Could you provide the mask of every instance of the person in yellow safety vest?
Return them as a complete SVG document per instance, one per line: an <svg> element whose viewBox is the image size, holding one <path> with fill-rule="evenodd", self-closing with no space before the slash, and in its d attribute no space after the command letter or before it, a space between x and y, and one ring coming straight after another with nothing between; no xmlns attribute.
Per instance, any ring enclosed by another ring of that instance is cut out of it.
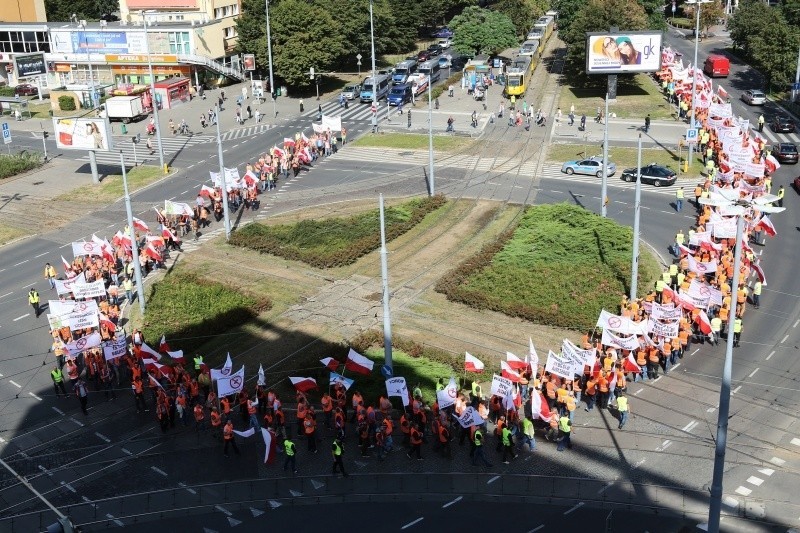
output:
<svg viewBox="0 0 800 533"><path fill-rule="evenodd" d="M785 194L784 186L782 185L781 185L777 193L778 200L777 201L777 206L779 207L783 207L783 201Z"/></svg>
<svg viewBox="0 0 800 533"><path fill-rule="evenodd" d="M51 263L46 263L44 270L44 276L50 285L50 289L53 290L55 287L55 281L57 277L56 269L49 264Z"/></svg>
<svg viewBox="0 0 800 533"><path fill-rule="evenodd" d="M338 435L334 440L332 444L332 455L333 461L332 474L336 475L339 469L342 474L345 478L349 476L345 470L343 465L342 458L344 447Z"/></svg>
<svg viewBox="0 0 800 533"><path fill-rule="evenodd" d="M476 379L472 382L471 399L472 407L476 409L482 398L482 391L481 387Z"/></svg>
<svg viewBox="0 0 800 533"><path fill-rule="evenodd" d="M762 290L762 282L759 280L757 280L754 285L752 289L752 299L754 306L756 309L760 308L760 298Z"/></svg>
<svg viewBox="0 0 800 533"><path fill-rule="evenodd" d="M680 248L685 242L685 236L681 229L676 233L673 254L676 257L680 257Z"/></svg>
<svg viewBox="0 0 800 533"><path fill-rule="evenodd" d="M722 321L719 316L715 316L711 321L711 330L712 342L716 345L718 345L722 327Z"/></svg>
<svg viewBox="0 0 800 533"><path fill-rule="evenodd" d="M474 451L472 462L473 466L477 466L479 459L486 467L492 467L492 464L485 458L483 442L483 434L480 429L476 429L473 439Z"/></svg>
<svg viewBox="0 0 800 533"><path fill-rule="evenodd" d="M35 313L35 318L38 318L40 311L40 305L39 307L40 298L38 293L35 288L31 288L28 297L30 305L32 306Z"/></svg>
<svg viewBox="0 0 800 533"><path fill-rule="evenodd" d="M129 304L132 302L133 290L133 284L130 277L126 277L123 281L123 289L126 294L126 298Z"/></svg>
<svg viewBox="0 0 800 533"><path fill-rule="evenodd" d="M284 450L286 455L283 467L284 472L290 464L292 471L295 474L299 473L297 472L296 465L295 444L287 437L284 441Z"/></svg>
<svg viewBox="0 0 800 533"><path fill-rule="evenodd" d="M743 327L742 318L735 318L734 323L734 342L733 346L738 348Z"/></svg>
<svg viewBox="0 0 800 533"><path fill-rule="evenodd" d="M706 162L706 172L709 178L710 179L711 179L711 175L713 171L715 165L713 159L708 159Z"/></svg>
<svg viewBox="0 0 800 533"><path fill-rule="evenodd" d="M680 187L676 192L676 212L680 212L682 208L684 199L684 191L683 187Z"/></svg>
<svg viewBox="0 0 800 533"><path fill-rule="evenodd" d="M677 288L678 265L675 263L670 264L668 272L670 277L670 284L673 288Z"/></svg>
<svg viewBox="0 0 800 533"><path fill-rule="evenodd" d="M761 114L758 119L758 131L761 132L763 131L764 123L765 123L765 119L763 114Z"/></svg>
<svg viewBox="0 0 800 533"><path fill-rule="evenodd" d="M558 426L561 435L557 449L557 451L563 451L565 447L570 449L572 448L571 439L571 431L572 423L568 416L565 415L559 418Z"/></svg>
<svg viewBox="0 0 800 533"><path fill-rule="evenodd" d="M57 365L51 372L51 377L53 381L54 385L54 389L57 396L61 396L60 392L63 393L63 398L67 398L67 393L64 384L64 377L62 371Z"/></svg>
<svg viewBox="0 0 800 533"><path fill-rule="evenodd" d="M202 367L203 363L203 357L198 354L193 358L194 363L194 367L196 371L200 371Z"/></svg>
<svg viewBox="0 0 800 533"><path fill-rule="evenodd" d="M704 159L703 160L704 164L708 164L708 161L713 161L713 148L709 146L710 147L707 147L703 155L704 155Z"/></svg>
<svg viewBox="0 0 800 533"><path fill-rule="evenodd" d="M620 421L618 429L622 429L626 422L628 418L629 412L628 398L621 392L617 397L617 409L619 413L620 417Z"/></svg>
<svg viewBox="0 0 800 533"><path fill-rule="evenodd" d="M772 179L770 176L766 176L764 182L765 190L767 194L770 194L771 190L772 183Z"/></svg>

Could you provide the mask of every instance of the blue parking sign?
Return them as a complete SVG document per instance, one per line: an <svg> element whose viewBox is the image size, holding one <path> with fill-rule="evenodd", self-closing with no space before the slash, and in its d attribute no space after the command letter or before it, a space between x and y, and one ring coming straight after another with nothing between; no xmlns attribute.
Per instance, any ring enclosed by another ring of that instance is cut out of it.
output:
<svg viewBox="0 0 800 533"><path fill-rule="evenodd" d="M3 124L2 122L2 130L3 140L4 144L8 144L12 142L11 133L8 123L4 122Z"/></svg>
<svg viewBox="0 0 800 533"><path fill-rule="evenodd" d="M686 138L687 142L694 143L696 143L698 139L698 130L694 128L688 128L686 134Z"/></svg>

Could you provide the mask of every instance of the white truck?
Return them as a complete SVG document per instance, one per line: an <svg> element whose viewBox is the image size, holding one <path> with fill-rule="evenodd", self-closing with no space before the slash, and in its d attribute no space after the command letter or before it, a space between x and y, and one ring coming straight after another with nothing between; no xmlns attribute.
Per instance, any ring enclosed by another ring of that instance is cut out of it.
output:
<svg viewBox="0 0 800 533"><path fill-rule="evenodd" d="M106 100L104 104L104 113L110 121L121 121L126 124L140 119L146 116L141 96L115 96Z"/></svg>
<svg viewBox="0 0 800 533"><path fill-rule="evenodd" d="M427 90L429 81L428 77L423 74L416 73L411 75L407 77L406 83L412 87L412 91L415 97L420 95Z"/></svg>

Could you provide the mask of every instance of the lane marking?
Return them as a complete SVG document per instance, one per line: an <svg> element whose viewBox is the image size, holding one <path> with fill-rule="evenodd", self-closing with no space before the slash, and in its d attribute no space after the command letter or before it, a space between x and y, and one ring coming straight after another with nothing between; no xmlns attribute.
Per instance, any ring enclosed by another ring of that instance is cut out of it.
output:
<svg viewBox="0 0 800 533"><path fill-rule="evenodd" d="M777 457L772 457L770 460L771 463L776 465L777 466L783 466L786 462L786 461Z"/></svg>
<svg viewBox="0 0 800 533"><path fill-rule="evenodd" d="M713 413L716 409L716 407L711 407L707 409L707 413Z"/></svg>
<svg viewBox="0 0 800 533"><path fill-rule="evenodd" d="M63 481L61 481L61 485L69 490L74 493L77 493L76 489L73 488L70 484Z"/></svg>
<svg viewBox="0 0 800 533"><path fill-rule="evenodd" d="M689 432L700 423L692 419L687 425L682 428L682 431L687 432Z"/></svg>
<svg viewBox="0 0 800 533"><path fill-rule="evenodd" d="M124 527L124 523L120 520L115 518L112 514L108 513L106 514L107 518L111 519L114 523L120 527Z"/></svg>
<svg viewBox="0 0 800 533"><path fill-rule="evenodd" d="M597 491L597 494L601 494L609 488L614 485L615 482L611 481L613 482L610 482L606 483L606 485Z"/></svg>
<svg viewBox="0 0 800 533"><path fill-rule="evenodd" d="M733 389L732 394L735 394L739 392L739 391L742 387L742 385L740 385Z"/></svg>
<svg viewBox="0 0 800 533"><path fill-rule="evenodd" d="M34 256L34 258L38 258L48 254L50 252L46 252L42 253L38 255Z"/></svg>
<svg viewBox="0 0 800 533"><path fill-rule="evenodd" d="M190 191L187 190L185 191L184 191L180 194L182 195L186 194Z"/></svg>
<svg viewBox="0 0 800 533"><path fill-rule="evenodd" d="M748 377L751 378L759 371L759 369L758 367L752 371L749 375Z"/></svg>
<svg viewBox="0 0 800 533"><path fill-rule="evenodd" d="M464 496L460 496L455 499L443 505L442 508L447 508L452 505L462 500Z"/></svg>
<svg viewBox="0 0 800 533"><path fill-rule="evenodd" d="M643 388L638 390L634 393L634 396L636 396L644 390Z"/></svg>
<svg viewBox="0 0 800 533"><path fill-rule="evenodd" d="M564 516L568 515L578 509L584 505L584 502L580 502L568 510L563 513Z"/></svg>
<svg viewBox="0 0 800 533"><path fill-rule="evenodd" d="M763 479L753 476L751 476L745 481L756 486L760 486L764 481Z"/></svg>
<svg viewBox="0 0 800 533"><path fill-rule="evenodd" d="M232 516L232 513L226 509L219 505L215 505L214 509L215 509L223 513L228 516Z"/></svg>
<svg viewBox="0 0 800 533"><path fill-rule="evenodd" d="M788 334L782 339L781 344L785 343L789 336Z"/></svg>
<svg viewBox="0 0 800 533"><path fill-rule="evenodd" d="M173 197L168 199L168 201L171 201L175 199L176 198L174 195Z"/></svg>
<svg viewBox="0 0 800 533"><path fill-rule="evenodd" d="M776 353L774 349L766 358L767 361L770 360L771 357Z"/></svg>
<svg viewBox="0 0 800 533"><path fill-rule="evenodd" d="M91 501L88 497L84 496L82 496L82 500L89 505L94 508L97 508L97 505Z"/></svg>
<svg viewBox="0 0 800 533"><path fill-rule="evenodd" d="M133 455L132 452L131 452L125 448L121 448L121 451L127 454L128 455Z"/></svg>
<svg viewBox="0 0 800 533"><path fill-rule="evenodd" d="M71 242L64 245L59 247L59 249L62 249L68 246L71 246L71 243Z"/></svg>
<svg viewBox="0 0 800 533"><path fill-rule="evenodd" d="M491 484L492 483L501 477L498 474L487 481L487 484Z"/></svg>
<svg viewBox="0 0 800 533"><path fill-rule="evenodd" d="M672 367L672 370L674 370L680 366L682 364L680 363L677 364Z"/></svg>
<svg viewBox="0 0 800 533"><path fill-rule="evenodd" d="M63 411L56 407L51 407L52 409L62 416L65 416L65 413Z"/></svg>
<svg viewBox="0 0 800 533"><path fill-rule="evenodd" d="M50 477L54 476L53 475L53 473L48 470L48 469L41 465L37 465L40 470L41 471Z"/></svg>
<svg viewBox="0 0 800 533"><path fill-rule="evenodd" d="M73 417L71 417L70 420L76 424L81 427L82 427L86 426L84 424Z"/></svg>
<svg viewBox="0 0 800 533"><path fill-rule="evenodd" d="M10 383L18 388L20 388L21 390L22 386L21 385L12 380L9 380Z"/></svg>
<svg viewBox="0 0 800 533"><path fill-rule="evenodd" d="M43 399L32 392L29 391L28 394L34 398L39 401L43 401Z"/></svg>
<svg viewBox="0 0 800 533"><path fill-rule="evenodd" d="M540 530L545 527L544 524L543 524L529 531L528 533L534 533Z"/></svg>
<svg viewBox="0 0 800 533"><path fill-rule="evenodd" d="M15 322L20 320L26 317L30 316L30 313L26 313L26 314L20 316L12 320Z"/></svg>
<svg viewBox="0 0 800 533"><path fill-rule="evenodd" d="M155 466L151 466L151 469L156 472L166 477L168 477L168 475L166 472Z"/></svg>
<svg viewBox="0 0 800 533"><path fill-rule="evenodd" d="M664 375L662 375L658 376L654 381L653 379L653 383L654 383L660 380L663 376Z"/></svg>
<svg viewBox="0 0 800 533"><path fill-rule="evenodd" d="M800 319L799 319L794 323L793 328L797 328L798 324L800 324Z"/></svg>
<svg viewBox="0 0 800 533"><path fill-rule="evenodd" d="M190 488L187 487L185 483L180 482L179 485L190 493L194 495L196 495L196 491L194 489Z"/></svg>
<svg viewBox="0 0 800 533"><path fill-rule="evenodd" d="M759 469L758 472L762 474L767 476L771 476L775 471L774 469L768 468L762 468L764 469Z"/></svg>
<svg viewBox="0 0 800 533"><path fill-rule="evenodd" d="M691 355L692 355L696 354L699 350L699 349L698 347L695 351L690 354Z"/></svg>
<svg viewBox="0 0 800 533"><path fill-rule="evenodd" d="M738 509L739 505L739 501L737 499L730 496L726 496L723 500L723 503L729 507L733 509Z"/></svg>
<svg viewBox="0 0 800 533"><path fill-rule="evenodd" d="M736 493L741 495L744 496L749 496L752 492L752 490L748 488L743 486L739 486L735 491Z"/></svg>
<svg viewBox="0 0 800 533"><path fill-rule="evenodd" d="M112 441L109 438L98 432L95 432L95 435L107 443L109 443Z"/></svg>
<svg viewBox="0 0 800 533"><path fill-rule="evenodd" d="M3 298L12 294L13 294L13 290L12 292L9 292L0 296L0 298Z"/></svg>
<svg viewBox="0 0 800 533"><path fill-rule="evenodd" d="M643 459L636 463L630 468L635 469L642 465L647 460Z"/></svg>
<svg viewBox="0 0 800 533"><path fill-rule="evenodd" d="M800 438L794 438L789 442L792 444L798 446L800 446Z"/></svg>
<svg viewBox="0 0 800 533"><path fill-rule="evenodd" d="M29 260L27 259L13 265L13 267L19 266L28 262Z"/></svg>
<svg viewBox="0 0 800 533"><path fill-rule="evenodd" d="M405 525L400 529L403 530L404 530L415 525L416 524L420 522L425 518L423 517L421 517Z"/></svg>

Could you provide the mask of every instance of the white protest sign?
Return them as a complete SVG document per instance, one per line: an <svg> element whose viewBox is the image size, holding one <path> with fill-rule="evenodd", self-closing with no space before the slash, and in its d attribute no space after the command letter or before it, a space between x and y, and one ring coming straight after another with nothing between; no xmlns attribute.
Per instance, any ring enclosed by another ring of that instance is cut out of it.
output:
<svg viewBox="0 0 800 533"><path fill-rule="evenodd" d="M440 409L444 409L454 404L458 393L458 387L454 378L452 376L448 385L442 390L437 391L437 399Z"/></svg>
<svg viewBox="0 0 800 533"><path fill-rule="evenodd" d="M241 392L244 386L244 364L240 370L229 377L222 378L222 377L217 380L218 392L218 396L221 397L227 396L236 393Z"/></svg>
<svg viewBox="0 0 800 533"><path fill-rule="evenodd" d="M492 380L491 391L491 395L495 395L497 396L504 397L508 391L510 391L513 387L512 381L508 379L498 375L494 374Z"/></svg>
<svg viewBox="0 0 800 533"><path fill-rule="evenodd" d="M654 336L658 336L666 338L673 338L678 336L679 322L669 323L663 323L650 319L648 325L648 329Z"/></svg>
<svg viewBox="0 0 800 533"><path fill-rule="evenodd" d="M68 294L72 294L72 290L75 283L86 283L85 275L82 271L79 275L71 279L65 280L60 280L56 279L55 282L56 289L59 296Z"/></svg>
<svg viewBox="0 0 800 533"><path fill-rule="evenodd" d="M602 343L605 345L611 346L630 351L638 349L640 347L638 339L636 336L624 337L615 335L610 330L604 330L602 336Z"/></svg>
<svg viewBox="0 0 800 533"><path fill-rule="evenodd" d="M100 244L93 242L73 242L72 245L73 253L74 257L81 257L87 255L102 256L102 248Z"/></svg>
<svg viewBox="0 0 800 533"><path fill-rule="evenodd" d="M95 332L90 335L78 339L66 345L66 349L69 354L73 356L88 349L100 346L102 339L99 333Z"/></svg>
<svg viewBox="0 0 800 533"><path fill-rule="evenodd" d="M484 422L483 418L480 415L472 406L466 408L460 417L453 412L453 416L457 419L462 428L467 428L473 425L479 426L483 424Z"/></svg>
<svg viewBox="0 0 800 533"><path fill-rule="evenodd" d="M409 405L409 398L407 384L404 377L394 377L385 381L386 388L388 397L396 396L401 398L404 406Z"/></svg>
<svg viewBox="0 0 800 533"><path fill-rule="evenodd" d="M567 379L572 379L574 376L573 365L572 361L566 358L562 358L550 350L545 367L546 371Z"/></svg>
<svg viewBox="0 0 800 533"><path fill-rule="evenodd" d="M672 303L670 307L655 303L654 302L651 313L651 317L656 320L676 320L681 318L682 314L682 310L679 306L677 309Z"/></svg>
<svg viewBox="0 0 800 533"><path fill-rule="evenodd" d="M72 290L73 294L76 299L82 299L102 297L106 295L105 285L103 280L99 280L91 283L74 283L72 286Z"/></svg>
<svg viewBox="0 0 800 533"><path fill-rule="evenodd" d="M109 342L104 343L103 348L105 360L109 360L117 358L125 355L127 351L127 346L126 339L123 337L115 341Z"/></svg>

